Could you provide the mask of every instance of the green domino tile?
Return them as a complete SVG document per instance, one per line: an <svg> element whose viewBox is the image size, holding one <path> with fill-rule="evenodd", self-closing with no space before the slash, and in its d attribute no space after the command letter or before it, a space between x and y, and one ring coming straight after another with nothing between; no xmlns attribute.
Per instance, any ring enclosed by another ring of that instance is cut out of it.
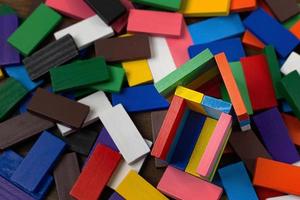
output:
<svg viewBox="0 0 300 200"><path fill-rule="evenodd" d="M230 65L232 72L236 82L237 82L238 88L239 90L246 107L247 111L248 114L251 115L253 114L253 111L250 98L249 95L247 86L246 81L241 63L239 62L231 62Z"/></svg>
<svg viewBox="0 0 300 200"><path fill-rule="evenodd" d="M15 14L16 12L9 6L5 4L0 4L0 16L11 14Z"/></svg>
<svg viewBox="0 0 300 200"><path fill-rule="evenodd" d="M289 29L294 25L300 20L300 13L296 15L287 21L283 23L283 26L287 29ZM300 6L300 4L297 5Z"/></svg>
<svg viewBox="0 0 300 200"><path fill-rule="evenodd" d="M279 81L280 83L281 77L280 66L278 60L274 47L273 47L269 45L264 48L263 52L265 55L267 59L270 73L271 75L272 80L274 89L275 89L276 98L278 99L282 98L280 94L280 92L278 87Z"/></svg>
<svg viewBox="0 0 300 200"><path fill-rule="evenodd" d="M108 81L110 78L110 72L106 64L104 59L102 57L93 58L88 60L74 62L63 66L51 69L50 72L53 90L55 92L60 92L68 90L76 89L88 86L105 81Z"/></svg>
<svg viewBox="0 0 300 200"><path fill-rule="evenodd" d="M122 85L124 81L125 73L124 69L119 67L109 66L111 78L109 80L102 83L97 84L90 86L91 89L100 90L105 92L109 92L113 93L120 92Z"/></svg>
<svg viewBox="0 0 300 200"><path fill-rule="evenodd" d="M158 8L166 10L175 11L179 10L181 6L181 0L167 0L169 1L163 0L133 0L133 2L146 5L151 6L155 8Z"/></svg>
<svg viewBox="0 0 300 200"><path fill-rule="evenodd" d="M60 22L62 18L59 14L50 8L43 4L41 4L22 24L13 34L9 37L8 42L17 49L24 55L27 56L32 53L35 49L40 43L56 26Z"/></svg>
<svg viewBox="0 0 300 200"><path fill-rule="evenodd" d="M179 68L172 72L168 75L156 83L155 82L155 86L158 92L162 95L166 97L170 95L171 93L175 91L176 87L180 85L185 86L197 78L201 74L206 71L212 67L216 66L215 60L213 55L209 49L207 49L202 52L193 58L188 61Z"/></svg>
<svg viewBox="0 0 300 200"><path fill-rule="evenodd" d="M220 86L220 90L221 96L223 100L231 103L231 102L228 91L227 90L225 86L225 84L223 84Z"/></svg>
<svg viewBox="0 0 300 200"><path fill-rule="evenodd" d="M8 78L0 84L0 120L3 120L6 116L14 107L17 103L23 99L27 93L28 92L24 86L19 82L16 80L12 78Z"/></svg>
<svg viewBox="0 0 300 200"><path fill-rule="evenodd" d="M293 71L282 79L279 85L279 88L282 95L287 101L288 103L291 107L294 113L297 117L299 120L300 118L300 76L297 71Z"/></svg>

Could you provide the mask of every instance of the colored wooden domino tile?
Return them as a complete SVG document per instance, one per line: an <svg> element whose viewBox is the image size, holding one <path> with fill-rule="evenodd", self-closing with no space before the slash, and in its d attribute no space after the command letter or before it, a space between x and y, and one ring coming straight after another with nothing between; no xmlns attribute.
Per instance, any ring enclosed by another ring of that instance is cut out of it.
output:
<svg viewBox="0 0 300 200"><path fill-rule="evenodd" d="M300 68L299 64L300 60L300 55L298 53L294 52L292 52L284 63L280 69L281 73L284 73L282 74L287 75L292 72L296 70L300 75Z"/></svg>
<svg viewBox="0 0 300 200"><path fill-rule="evenodd" d="M89 88L93 90L93 89L103 91L105 92L116 93L120 92L125 78L125 70L119 67L111 66L109 66L110 76L110 80L89 86Z"/></svg>
<svg viewBox="0 0 300 200"><path fill-rule="evenodd" d="M242 12L246 11L253 10L255 9L257 5L257 1L255 0L248 0L244 1L236 0L231 0L231 2L230 11L235 12Z"/></svg>
<svg viewBox="0 0 300 200"><path fill-rule="evenodd" d="M59 139L48 132L44 132L39 138L16 170L12 175L11 180L15 182L30 191L35 191L42 180L48 173L53 167L55 163L65 148L66 146L64 142ZM31 171L34 175L30 173Z"/></svg>
<svg viewBox="0 0 300 200"><path fill-rule="evenodd" d="M179 67L188 61L190 57L189 58L188 50L187 50L189 46L193 45L193 42L187 26L185 21L183 21L182 30L182 31L180 36L175 38L171 37L167 37L166 40L171 53L176 66L177 67Z"/></svg>
<svg viewBox="0 0 300 200"><path fill-rule="evenodd" d="M151 7L165 10L172 11L178 11L180 9L182 0L174 0L167 2L163 0L133 0L133 2L138 3L144 5L151 6Z"/></svg>
<svg viewBox="0 0 300 200"><path fill-rule="evenodd" d="M300 121L295 117L287 114L281 113L282 119L283 117L284 122L287 127L289 135L292 141L295 145L300 146Z"/></svg>
<svg viewBox="0 0 300 200"><path fill-rule="evenodd" d="M241 200L239 199L248 200L258 200L258 198L255 191L253 187L250 179L247 173L247 171L243 163L244 162L237 162L239 163L232 164L222 168L218 170L219 175L220 177L227 196L230 200ZM237 189L238 186L238 191Z"/></svg>
<svg viewBox="0 0 300 200"><path fill-rule="evenodd" d="M179 68L172 72L155 84L156 90L157 88L158 92L164 96L169 96L176 88L179 85L185 86L189 84L203 73L213 66L214 62L213 56L211 52L207 49L190 60L188 61Z"/></svg>
<svg viewBox="0 0 300 200"><path fill-rule="evenodd" d="M240 62L231 62L233 63L229 63L231 70L237 85L247 110L248 115L252 115L253 113L253 111L250 98L249 95L247 86L243 70L242 66Z"/></svg>
<svg viewBox="0 0 300 200"><path fill-rule="evenodd" d="M42 81L44 80L40 80L35 82L31 80L24 66L20 65L21 66L10 66L5 68L5 71L9 77L11 77L17 80L29 91L31 91L35 89L44 82Z"/></svg>
<svg viewBox="0 0 300 200"><path fill-rule="evenodd" d="M180 36L181 34L182 27L183 21L183 17L181 14L177 13L159 11L141 10L135 9L131 9L129 15L127 29L128 32L132 32L145 33L156 35L165 36ZM155 22L159 21L159 23Z"/></svg>
<svg viewBox="0 0 300 200"><path fill-rule="evenodd" d="M31 55L31 56L24 59L23 62L28 73L31 79L34 80L39 78L44 75L52 68L57 67L77 56L79 53L73 39L70 35L67 35L55 41L44 47Z"/></svg>
<svg viewBox="0 0 300 200"><path fill-rule="evenodd" d="M110 102L103 91L98 91L79 100L78 99L78 103L84 104L90 108L90 111L84 122L83 127L87 126L94 122L99 118L99 114L105 110L111 108L112 106ZM71 133L75 130L63 125L59 124L57 124L57 126L63 136L65 136Z"/></svg>
<svg viewBox="0 0 300 200"><path fill-rule="evenodd" d="M198 173L197 172L197 168L200 161L204 153L205 149L207 146L215 128L217 123L217 120L207 117L203 125L202 129L198 138L191 156L190 157L189 162L185 169L185 172L197 177L200 177Z"/></svg>
<svg viewBox="0 0 300 200"><path fill-rule="evenodd" d="M12 14L0 16L0 26L3 27L0 32L1 36L0 41L0 48L2 49L0 55L0 65L4 65L17 64L20 62L20 56L16 49L13 48L7 41L7 40L12 33L18 28L18 19L17 15L16 15L12 13Z"/></svg>
<svg viewBox="0 0 300 200"><path fill-rule="evenodd" d="M289 136L288 130L277 108L272 109L268 110L254 116L253 119L256 126L257 127L265 145L268 151L271 155L273 159L281 162L292 163L300 160L300 157L296 149ZM284 149L284 151L281 150Z"/></svg>
<svg viewBox="0 0 300 200"><path fill-rule="evenodd" d="M84 0L46 0L45 4L50 7L56 10L64 15L71 17L75 19L82 20L92 16L95 15L95 12L86 4Z"/></svg>
<svg viewBox="0 0 300 200"><path fill-rule="evenodd" d="M5 179L21 189L32 197L37 200L44 199L47 193L53 182L53 177L48 175L43 179L38 188L35 192L31 192L22 187L11 182L11 177L16 170L19 166L23 159L22 157L13 151L9 150L8 150L1 152L0 159L0 177L5 178Z"/></svg>
<svg viewBox="0 0 300 200"><path fill-rule="evenodd" d="M299 20L297 23L296 23L289 29L291 33L295 35L299 40L300 38L300 31L299 30L300 24Z"/></svg>
<svg viewBox="0 0 300 200"><path fill-rule="evenodd" d="M148 36L144 35L134 35L132 36L120 37L116 38L104 39L97 40L95 43L95 48L96 56L100 56L104 58L107 62L111 62L128 61L146 59L151 57L151 54L149 41Z"/></svg>
<svg viewBox="0 0 300 200"><path fill-rule="evenodd" d="M139 85L149 83L153 81L153 79L149 65L147 60L136 60L138 61L134 61L122 62L122 66L125 71L126 76L128 84L130 87Z"/></svg>
<svg viewBox="0 0 300 200"><path fill-rule="evenodd" d="M280 66L275 50L271 45L269 45L264 48L263 52L265 55L267 59L268 64L273 84L273 89L274 87L276 97L277 99L281 98L279 87L279 83L281 79Z"/></svg>
<svg viewBox="0 0 300 200"><path fill-rule="evenodd" d="M168 112L164 110L162 111L157 111L151 112L151 120L152 134L152 138L153 142L155 142L157 138L159 131L163 123L165 117L167 113ZM155 158L155 166L158 168L165 167L169 164L168 163L162 160Z"/></svg>
<svg viewBox="0 0 300 200"><path fill-rule="evenodd" d="M190 111L188 115L181 134L172 156L172 157L169 163L170 164L176 168L181 170L185 170L185 169L188 164L190 157L193 152L196 143L202 128L205 121L206 117L201 114L198 113L193 111Z"/></svg>
<svg viewBox="0 0 300 200"><path fill-rule="evenodd" d="M292 17L298 14L300 10L299 9L297 2L298 1L292 0L283 1L279 0L265 0L265 1L270 8L272 12L279 21L282 22L286 21Z"/></svg>
<svg viewBox="0 0 300 200"><path fill-rule="evenodd" d="M209 176L212 172L214 164L217 160L218 156L222 150L223 145L227 142L226 139L230 134L231 130L232 120L232 116L224 113L220 115L220 119L219 119L215 129L214 132L211 137L204 153L198 165L197 169L197 173L202 176L205 177Z"/></svg>
<svg viewBox="0 0 300 200"><path fill-rule="evenodd" d="M26 89L21 83L13 78L9 78L0 83L0 120L3 120L16 105L17 104L24 98L28 91Z"/></svg>
<svg viewBox="0 0 300 200"><path fill-rule="evenodd" d="M273 86L273 84L266 57L263 55L256 55L254 56L246 57L241 59L241 62L243 69L247 85L252 107L254 111L265 109L277 106L277 103ZM257 76L257 72L259 72L261 76Z"/></svg>
<svg viewBox="0 0 300 200"><path fill-rule="evenodd" d="M197 44L189 47L189 54L192 59L194 57L203 51L208 48L215 55L224 52L229 62L238 61L243 57L246 55L240 39L238 38L234 38L230 39L227 39L219 41L203 44Z"/></svg>
<svg viewBox="0 0 300 200"><path fill-rule="evenodd" d="M98 57L86 60L74 62L66 65L51 69L50 72L52 87L54 92L63 92L63 91L76 89L94 84L106 81L110 79L110 75L108 67L105 62L105 60L101 57Z"/></svg>
<svg viewBox="0 0 300 200"><path fill-rule="evenodd" d="M174 96L172 100L169 108L165 118L159 132L156 140L152 149L151 154L153 156L160 159L165 160L172 144L172 142L176 135L176 131L180 124L180 122L183 116L185 108L186 108L186 103L184 99L180 97L176 96Z"/></svg>
<svg viewBox="0 0 300 200"><path fill-rule="evenodd" d="M73 198L69 195L69 192L74 184L76 180L79 176L80 174L80 170L77 158L76 153L72 152L74 153L69 153L64 155L58 164L55 168L53 173L55 181L57 193L58 193L59 200L69 200Z"/></svg>
<svg viewBox="0 0 300 200"><path fill-rule="evenodd" d="M119 93L112 94L112 105L114 106L118 104L122 104L128 113L129 112L136 112L149 111L165 109L169 107L169 102L163 97L158 93L153 84L149 84L151 85L144 85L132 87L125 88Z"/></svg>
<svg viewBox="0 0 300 200"><path fill-rule="evenodd" d="M240 17L238 14L231 14L231 15L223 17L218 17L212 18L189 25L189 30L193 40L194 44L203 44L216 41L219 40L228 38L241 35L244 31L245 29Z"/></svg>
<svg viewBox="0 0 300 200"><path fill-rule="evenodd" d="M122 155L128 164L130 164L151 151L143 139L140 133L132 121L124 108L121 104L119 104L109 109L106 110L99 115L100 119L104 126L107 130L120 151ZM119 123L118 126L115 126L116 119Z"/></svg>
<svg viewBox="0 0 300 200"><path fill-rule="evenodd" d="M27 110L33 113L52 120L66 125L72 127L76 128L80 128L82 125L89 112L89 107L87 106L64 97L50 93L44 89L38 88L34 94L28 105Z"/></svg>
<svg viewBox="0 0 300 200"><path fill-rule="evenodd" d="M253 175L254 173L255 165L257 157L261 157L269 159L273 159L255 134L252 130L248 130L250 131L243 132L239 132L233 131L231 134L229 141L230 144L233 149L245 164L249 172Z"/></svg>
<svg viewBox="0 0 300 200"><path fill-rule="evenodd" d="M18 50L24 55L27 56L32 53L41 42L56 26L60 22L62 18L60 15L50 8L45 5L46 4L41 4L22 24L8 39L9 43ZM33 29L36 31L32 32L32 30Z"/></svg>
<svg viewBox="0 0 300 200"><path fill-rule="evenodd" d="M114 35L113 29L109 26L107 26L97 15L93 15L95 16L90 17L75 24L58 31L54 33L55 39L59 39L69 34L72 36L76 44L79 49L83 49L91 44L95 41L102 38L106 38Z"/></svg>
<svg viewBox="0 0 300 200"><path fill-rule="evenodd" d="M0 130L1 134L0 135L0 149L6 149L6 148L23 141L43 131L53 127L54 123L31 114L26 112L1 123L0 124Z"/></svg>
<svg viewBox="0 0 300 200"><path fill-rule="evenodd" d="M255 172L253 182L254 185L282 192L299 196L300 194L299 186L300 186L298 181L300 177L300 168L297 166L267 159L262 158L258 158L256 164ZM273 178L268 178L271 177Z"/></svg>
<svg viewBox="0 0 300 200"><path fill-rule="evenodd" d="M149 38L151 51L151 58L147 59L148 65L151 71L154 82L154 83L158 82L176 69L176 66L170 50L168 46L167 39L163 37L161 37L153 36Z"/></svg>
<svg viewBox="0 0 300 200"><path fill-rule="evenodd" d="M262 42L253 34L248 30L247 29L244 33L243 37L242 38L242 43L248 47L255 49L259 49L259 50L264 48L265 46L266 45Z"/></svg>
<svg viewBox="0 0 300 200"><path fill-rule="evenodd" d="M120 1L121 0L100 0L102 1L94 0L86 0L86 1L90 6L97 14L106 24L110 24L112 23L120 17L127 11L125 7Z"/></svg>
<svg viewBox="0 0 300 200"><path fill-rule="evenodd" d="M296 71L294 71L284 77L281 81L279 87L280 85L280 91L283 97L285 98L292 109L292 110L297 117L299 120L300 118L300 106L299 102L300 96L299 89L298 85L300 81L300 76L298 72Z"/></svg>
<svg viewBox="0 0 300 200"><path fill-rule="evenodd" d="M185 16L194 17L203 17L220 16L224 16L229 14L229 10L231 1L229 0L215 0L211 1L199 0L191 0L187 1L183 1L182 4L181 8L179 12L183 13Z"/></svg>
<svg viewBox="0 0 300 200"><path fill-rule="evenodd" d="M291 33L282 26L279 22L274 19L263 10L263 9L260 8L255 11L254 11L244 20L244 24L248 30L249 30L264 43L268 45L273 45L274 47L281 57L285 57L289 55L288 54L292 52L295 47L299 44L299 40Z"/></svg>
<svg viewBox="0 0 300 200"><path fill-rule="evenodd" d="M111 176L118 165L121 158L121 156L118 152L114 151L107 147L103 145L98 145L88 161L83 170L70 191L70 195L75 198L78 199L94 200L98 199L103 190L105 186L108 182Z"/></svg>
<svg viewBox="0 0 300 200"><path fill-rule="evenodd" d="M157 187L160 191L169 196L176 199L184 199L195 200L201 198L208 200L213 200L220 199L223 191L222 188L186 173L174 168L169 166L164 173Z"/></svg>
<svg viewBox="0 0 300 200"><path fill-rule="evenodd" d="M215 97L204 96L202 102L201 101L201 106L202 106L207 116L215 119L219 119L222 113L227 113L228 115L231 111L232 107L231 103L226 102L219 99L213 98Z"/></svg>
<svg viewBox="0 0 300 200"><path fill-rule="evenodd" d="M154 199L161 200L165 200L169 199L162 194L155 188L149 183L141 177L138 173L134 171L130 171L123 181L121 183L117 188L116 190L120 195L126 199L130 200L131 199L139 199L150 200ZM132 187L133 184L136 187Z"/></svg>

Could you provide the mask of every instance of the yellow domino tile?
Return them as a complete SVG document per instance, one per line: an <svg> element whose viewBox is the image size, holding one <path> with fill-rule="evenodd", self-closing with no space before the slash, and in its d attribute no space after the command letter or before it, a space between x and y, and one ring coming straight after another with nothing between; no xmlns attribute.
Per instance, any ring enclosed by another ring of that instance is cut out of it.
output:
<svg viewBox="0 0 300 200"><path fill-rule="evenodd" d="M140 176L139 176L137 172L131 170L117 188L116 191L117 192L123 197L127 200L166 200L169 199L162 194L155 188Z"/></svg>
<svg viewBox="0 0 300 200"><path fill-rule="evenodd" d="M123 62L122 64L123 68L125 71L128 83L128 84L130 87L142 84L149 83L153 81L153 78L148 64L147 60L136 60L138 61L133 61Z"/></svg>
<svg viewBox="0 0 300 200"><path fill-rule="evenodd" d="M206 113L204 109L201 104L202 101L204 97L204 94L201 93L181 86L178 86L175 92L175 95L184 98L187 102L187 104L190 109L194 111L199 112L206 115Z"/></svg>
<svg viewBox="0 0 300 200"><path fill-rule="evenodd" d="M180 12L186 16L196 17L200 17L219 16L225 16L229 14L231 0L183 0L182 5Z"/></svg>
<svg viewBox="0 0 300 200"><path fill-rule="evenodd" d="M200 176L197 172L197 168L202 157L205 151L205 150L217 124L217 120L207 117L204 124L199 137L196 143L195 147L191 156L188 164L185 170L186 172L195 176L200 177Z"/></svg>
<svg viewBox="0 0 300 200"><path fill-rule="evenodd" d="M4 78L4 75L1 69L0 70L0 80Z"/></svg>
<svg viewBox="0 0 300 200"><path fill-rule="evenodd" d="M186 87L190 89L195 90L202 86L203 85L207 82L215 77L219 74L219 71L217 67L213 67L202 74L197 78L193 81L187 86Z"/></svg>

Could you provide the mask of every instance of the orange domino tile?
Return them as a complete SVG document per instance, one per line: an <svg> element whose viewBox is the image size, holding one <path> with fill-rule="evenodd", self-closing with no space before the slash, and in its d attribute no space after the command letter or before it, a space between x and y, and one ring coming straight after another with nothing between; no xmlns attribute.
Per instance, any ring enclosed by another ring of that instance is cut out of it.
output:
<svg viewBox="0 0 300 200"><path fill-rule="evenodd" d="M295 35L299 40L300 38L300 21L297 22L297 23L293 25L290 29L290 32Z"/></svg>
<svg viewBox="0 0 300 200"><path fill-rule="evenodd" d="M300 146L300 120L295 117L291 116L292 115L284 114L282 112L281 116L282 115L284 121L286 126L287 126L289 135L293 143L299 146Z"/></svg>
<svg viewBox="0 0 300 200"><path fill-rule="evenodd" d="M231 0L231 3L230 10L234 12L241 12L253 10L255 9L257 5L257 1L255 0Z"/></svg>
<svg viewBox="0 0 300 200"><path fill-rule="evenodd" d="M248 30L246 30L242 38L242 43L247 46L251 48L260 50L264 48L265 48L265 44L261 41L253 34Z"/></svg>
<svg viewBox="0 0 300 200"><path fill-rule="evenodd" d="M300 167L289 164L284 163L262 158L258 158L256 164L255 172L254 175L253 184L256 186L264 187L270 189L289 194L298 195L299 197L300 193Z"/></svg>

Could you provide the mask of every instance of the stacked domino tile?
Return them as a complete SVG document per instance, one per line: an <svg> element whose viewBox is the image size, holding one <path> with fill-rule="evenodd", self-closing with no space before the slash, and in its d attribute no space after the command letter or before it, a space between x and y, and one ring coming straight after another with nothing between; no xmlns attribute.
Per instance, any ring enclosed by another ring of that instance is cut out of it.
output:
<svg viewBox="0 0 300 200"><path fill-rule="evenodd" d="M32 3L30 14L23 19L15 9L19 6L0 5L0 199L15 200L71 199L88 200L152 200L156 199L209 200L283 200L300 199L300 156L299 152L300 138L300 12L297 0L168 0L57 0L35 1L27 0L19 4L26 9Z"/></svg>

